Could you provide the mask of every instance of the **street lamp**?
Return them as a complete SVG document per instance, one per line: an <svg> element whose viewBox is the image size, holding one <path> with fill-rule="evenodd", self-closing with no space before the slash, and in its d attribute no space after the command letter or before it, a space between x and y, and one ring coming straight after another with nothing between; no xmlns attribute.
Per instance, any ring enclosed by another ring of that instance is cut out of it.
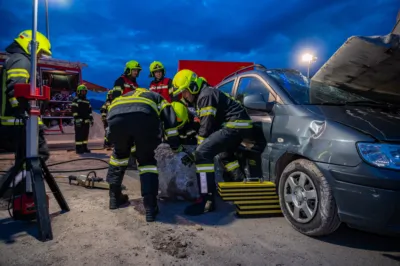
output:
<svg viewBox="0 0 400 266"><path fill-rule="evenodd" d="M45 0L45 8L46 24L46 36L49 41L50 41L49 32L49 24L48 9L48 0Z"/></svg>
<svg viewBox="0 0 400 266"><path fill-rule="evenodd" d="M310 69L311 63L315 62L317 59L318 58L313 55L308 53L307 53L302 56L302 61L307 63L307 77L310 78Z"/></svg>

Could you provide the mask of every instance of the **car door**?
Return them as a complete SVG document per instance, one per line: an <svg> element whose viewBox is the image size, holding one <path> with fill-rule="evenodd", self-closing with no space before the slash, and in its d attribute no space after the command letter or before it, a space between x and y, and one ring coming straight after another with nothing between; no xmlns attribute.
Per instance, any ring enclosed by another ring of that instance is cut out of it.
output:
<svg viewBox="0 0 400 266"><path fill-rule="evenodd" d="M249 115L253 121L253 135L251 139L247 139L242 142L248 149L259 154L263 160L262 169L264 178L268 178L269 169L268 156L267 143L270 141L272 124L274 118L272 113L268 113L264 111L260 111L247 109ZM263 79L256 75L252 74L253 75L246 75L242 76L238 79L236 88L234 94L236 99L243 104L243 100L245 96L256 94L261 94L266 101L271 102L276 102L276 97L274 92L270 89L268 85Z"/></svg>

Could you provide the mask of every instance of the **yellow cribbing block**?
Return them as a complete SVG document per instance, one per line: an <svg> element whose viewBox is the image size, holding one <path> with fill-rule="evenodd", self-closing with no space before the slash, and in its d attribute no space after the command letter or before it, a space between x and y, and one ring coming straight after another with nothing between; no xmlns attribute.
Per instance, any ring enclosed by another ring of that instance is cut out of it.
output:
<svg viewBox="0 0 400 266"><path fill-rule="evenodd" d="M271 204L278 203L279 205L279 199L274 199L276 200L244 200L234 201L233 203L236 205L243 205L260 204Z"/></svg>
<svg viewBox="0 0 400 266"><path fill-rule="evenodd" d="M280 205L247 205L249 206L243 205L237 205L237 208L240 210L251 210L268 209L280 209Z"/></svg>
<svg viewBox="0 0 400 266"><path fill-rule="evenodd" d="M281 210L257 210L245 211L237 209L236 208L236 213L239 215L258 215L275 214L280 214L282 213Z"/></svg>
<svg viewBox="0 0 400 266"><path fill-rule="evenodd" d="M218 191L220 196L222 197L235 196L270 196L276 195L276 193L275 191L269 192L246 192L246 191L234 193L229 193Z"/></svg>
<svg viewBox="0 0 400 266"><path fill-rule="evenodd" d="M222 189L237 188L275 188L275 184L272 182L267 181L259 182L255 182L251 181L253 182L220 182L218 183L218 187Z"/></svg>
<svg viewBox="0 0 400 266"><path fill-rule="evenodd" d="M261 200L274 199L278 199L278 196L274 195L275 196L255 196L251 195L253 196L228 196L222 197L222 200L227 201L244 200Z"/></svg>
<svg viewBox="0 0 400 266"><path fill-rule="evenodd" d="M219 191L224 192L230 193L231 192L273 192L277 190L274 188L235 188L229 189L223 188L225 189L219 188Z"/></svg>

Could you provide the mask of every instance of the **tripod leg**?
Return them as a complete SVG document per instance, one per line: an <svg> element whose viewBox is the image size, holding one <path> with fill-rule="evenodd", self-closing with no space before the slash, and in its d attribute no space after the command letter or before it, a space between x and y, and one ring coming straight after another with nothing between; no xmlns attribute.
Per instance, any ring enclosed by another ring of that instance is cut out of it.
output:
<svg viewBox="0 0 400 266"><path fill-rule="evenodd" d="M39 158L26 158L27 164L27 170L31 173L32 186L34 195L34 199L36 208L36 214L39 232L39 240L42 241L52 240L53 238L51 223L47 201L44 181L43 178L43 174Z"/></svg>
<svg viewBox="0 0 400 266"><path fill-rule="evenodd" d="M59 187L54 178L47 167L47 166L42 158L40 158L40 161L41 165L44 175L44 177L47 183L58 203L61 209L62 210L66 212L70 211L70 209Z"/></svg>
<svg viewBox="0 0 400 266"><path fill-rule="evenodd" d="M23 160L18 163L17 163L12 167L8 170L8 172L3 175L2 180L3 180L1 185L0 183L0 198L3 197L4 193L9 189L10 185L15 177L16 177L23 167L23 164L26 162Z"/></svg>

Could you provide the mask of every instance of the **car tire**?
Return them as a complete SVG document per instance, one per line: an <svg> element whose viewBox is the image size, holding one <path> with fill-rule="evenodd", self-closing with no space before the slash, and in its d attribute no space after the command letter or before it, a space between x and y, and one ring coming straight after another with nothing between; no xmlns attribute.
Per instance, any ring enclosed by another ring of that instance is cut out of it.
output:
<svg viewBox="0 0 400 266"><path fill-rule="evenodd" d="M337 207L332 190L326 179L313 162L303 159L298 159L288 164L281 175L279 182L278 190L281 208L284 216L289 223L293 226L293 228L303 234L310 236L323 236L333 233L341 224L337 211ZM299 181L302 176L302 180L307 179L300 184L295 182L297 175ZM303 207L296 207L301 211L294 211L295 205ZM299 193L301 200L297 197ZM310 189L313 185L314 189ZM316 196L316 199L311 199ZM301 216L305 217L303 220ZM294 187L293 191L290 190ZM302 187L307 189L302 189Z"/></svg>

